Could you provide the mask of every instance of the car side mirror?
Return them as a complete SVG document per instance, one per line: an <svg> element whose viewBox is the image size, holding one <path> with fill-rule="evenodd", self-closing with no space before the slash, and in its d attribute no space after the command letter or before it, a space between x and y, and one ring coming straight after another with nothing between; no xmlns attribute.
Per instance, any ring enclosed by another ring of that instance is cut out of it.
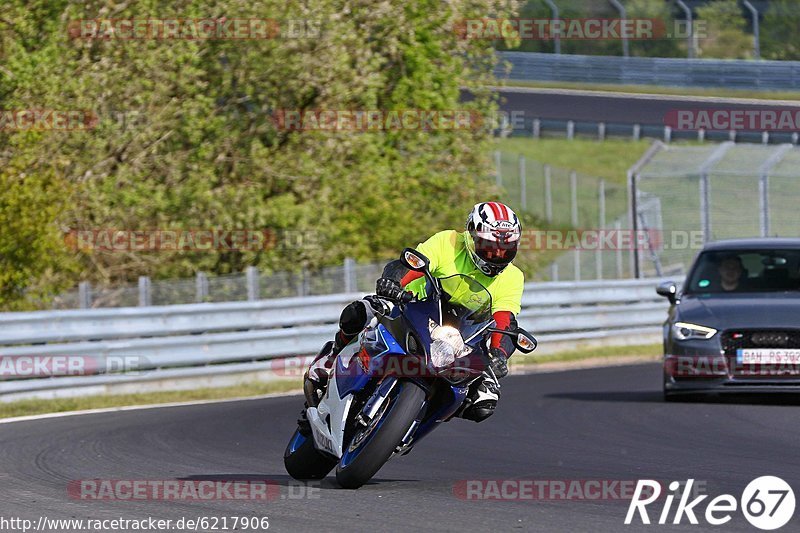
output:
<svg viewBox="0 0 800 533"><path fill-rule="evenodd" d="M671 304L675 305L678 301L677 292L677 287L675 283L671 281L667 281L662 283L657 286L656 290L657 294L667 298Z"/></svg>

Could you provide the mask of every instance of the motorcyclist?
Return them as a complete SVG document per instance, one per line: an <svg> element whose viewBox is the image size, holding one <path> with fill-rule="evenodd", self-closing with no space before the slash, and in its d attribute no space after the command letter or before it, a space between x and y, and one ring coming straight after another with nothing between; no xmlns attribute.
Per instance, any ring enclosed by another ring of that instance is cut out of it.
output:
<svg viewBox="0 0 800 533"><path fill-rule="evenodd" d="M492 297L492 313L497 329L509 329L517 327L515 317L520 311L525 276L512 262L516 255L521 234L521 225L517 216L507 205L497 202L483 202L475 205L469 214L464 232L448 230L437 233L415 248L429 259L429 268L432 275L441 278L458 274L469 276L484 286ZM380 298L396 301L407 298L409 294L404 287L424 274L406 269L398 259L387 264L376 284L376 294L354 302L345 307L340 318L339 329L333 341L327 342L307 371L304 382L307 396L321 397L329 379L333 362L340 351L356 337L374 317L375 311L383 305ZM508 374L507 360L514 350L514 343L509 335L494 333L490 337L488 369L472 385L458 416L478 422L492 415L499 399L499 386L497 380Z"/></svg>

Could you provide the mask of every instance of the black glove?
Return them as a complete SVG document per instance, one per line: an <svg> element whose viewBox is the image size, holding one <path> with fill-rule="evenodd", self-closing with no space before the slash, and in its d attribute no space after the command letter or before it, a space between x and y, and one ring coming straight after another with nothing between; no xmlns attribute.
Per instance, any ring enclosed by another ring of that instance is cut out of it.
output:
<svg viewBox="0 0 800 533"><path fill-rule="evenodd" d="M403 289L397 280L390 278L382 278L377 279L376 288L376 294L381 297L391 300L406 303L410 301L413 297L412 293Z"/></svg>
<svg viewBox="0 0 800 533"><path fill-rule="evenodd" d="M494 347L489 349L489 357L490 367L498 379L504 377L508 374L507 357L505 353L501 348Z"/></svg>

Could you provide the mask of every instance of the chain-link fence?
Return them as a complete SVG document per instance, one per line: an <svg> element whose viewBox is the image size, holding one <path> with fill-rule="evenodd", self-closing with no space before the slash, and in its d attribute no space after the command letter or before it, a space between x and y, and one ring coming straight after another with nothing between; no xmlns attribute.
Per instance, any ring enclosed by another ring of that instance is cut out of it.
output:
<svg viewBox="0 0 800 533"><path fill-rule="evenodd" d="M352 260L346 260L342 266L328 267L313 271L262 273L252 266L242 273L216 276L210 276L200 272L192 279L172 279L152 281L147 277L140 277L138 283L113 287L93 286L87 282L81 283L78 289L58 296L52 304L55 309L114 307L185 304L203 302L243 301L296 296L320 295L347 292L370 292L374 290L375 281L380 275L385 263L359 264Z"/></svg>
<svg viewBox="0 0 800 533"><path fill-rule="evenodd" d="M633 177L636 193L636 227L659 236L651 250L638 254L638 267L643 275L684 274L702 244L709 241L732 238L777 236L786 237L800 237L800 211L797 207L800 196L800 149L790 144L778 145L750 145L727 142L722 144L699 146L659 145L650 159Z"/></svg>
<svg viewBox="0 0 800 533"><path fill-rule="evenodd" d="M496 184L505 192L504 199L518 211L531 213L541 220L543 228L527 228L526 231L537 231L542 238L556 231L556 238L524 239L523 246L534 247L533 253L549 253L555 257L548 266L535 274L533 279L542 281L621 278L631 276L630 250L624 250L617 246L601 246L595 250L581 250L580 246L557 253L561 247L570 247L570 231L579 236L591 232L595 235L628 229L627 185L532 160L520 154L496 151L494 155Z"/></svg>

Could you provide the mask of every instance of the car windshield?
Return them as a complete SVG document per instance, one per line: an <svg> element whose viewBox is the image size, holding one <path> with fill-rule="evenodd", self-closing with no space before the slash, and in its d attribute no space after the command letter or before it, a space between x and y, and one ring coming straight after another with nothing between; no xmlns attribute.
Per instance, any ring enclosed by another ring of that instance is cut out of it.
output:
<svg viewBox="0 0 800 533"><path fill-rule="evenodd" d="M731 293L793 291L800 289L800 250L721 250L704 252L699 256L686 287L683 293Z"/></svg>

